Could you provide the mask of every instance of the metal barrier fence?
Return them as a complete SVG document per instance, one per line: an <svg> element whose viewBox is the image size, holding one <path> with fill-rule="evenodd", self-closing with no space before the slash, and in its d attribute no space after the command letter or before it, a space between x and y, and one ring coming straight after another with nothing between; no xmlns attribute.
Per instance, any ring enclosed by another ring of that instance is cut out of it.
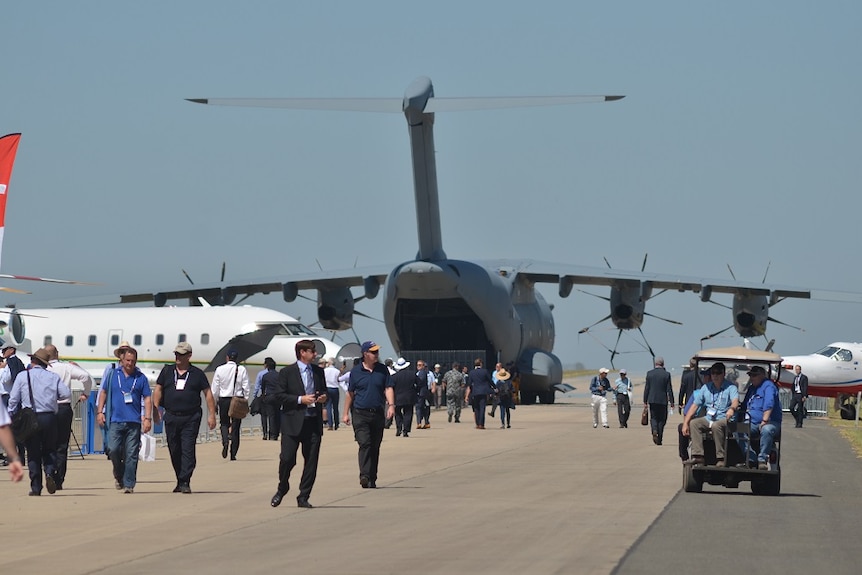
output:
<svg viewBox="0 0 862 575"><path fill-rule="evenodd" d="M810 396L805 403L805 409L807 414L812 416L825 417L828 412L828 404L829 398ZM779 390L779 398L781 403L782 411L788 412L791 400L791 391L783 388Z"/></svg>
<svg viewBox="0 0 862 575"><path fill-rule="evenodd" d="M70 439L69 450L71 456L77 456L89 454L103 454L107 438L103 429L98 426L95 421L96 407L96 399L98 395L98 388L90 396L89 401L76 403L73 407L72 435ZM208 410L202 399L202 407L204 414L198 436L198 443L204 443L221 440L217 417L217 427L213 430L208 430L206 415ZM249 415L243 421L241 429L241 436L253 436L261 434L261 427L260 416ZM163 425L157 423L151 432L155 437L158 445L165 445L165 439Z"/></svg>

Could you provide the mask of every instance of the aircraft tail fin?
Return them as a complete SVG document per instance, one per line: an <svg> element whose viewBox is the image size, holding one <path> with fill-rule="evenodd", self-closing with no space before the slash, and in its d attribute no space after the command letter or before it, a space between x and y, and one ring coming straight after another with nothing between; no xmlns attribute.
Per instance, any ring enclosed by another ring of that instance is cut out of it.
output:
<svg viewBox="0 0 862 575"><path fill-rule="evenodd" d="M5 215L7 199L7 192L12 172L14 162L21 135L19 132L0 137L0 255L2 255L2 249L3 237L5 226Z"/></svg>

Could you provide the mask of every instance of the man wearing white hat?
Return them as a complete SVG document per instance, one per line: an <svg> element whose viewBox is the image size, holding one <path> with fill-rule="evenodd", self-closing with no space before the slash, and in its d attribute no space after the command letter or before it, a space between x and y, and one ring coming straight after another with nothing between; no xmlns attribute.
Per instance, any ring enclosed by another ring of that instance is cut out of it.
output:
<svg viewBox="0 0 862 575"><path fill-rule="evenodd" d="M603 428L609 428L607 416L607 402L606 393L611 390L611 386L607 376L609 370L603 367L599 370L599 374L593 377L590 384L591 402L593 421L593 427L597 429L598 425L599 413L601 414L601 420Z"/></svg>
<svg viewBox="0 0 862 575"><path fill-rule="evenodd" d="M411 430L413 414L413 407L417 401L420 382L415 370L409 370L410 363L401 357L394 364L395 374L392 378L394 386L396 436L408 437Z"/></svg>

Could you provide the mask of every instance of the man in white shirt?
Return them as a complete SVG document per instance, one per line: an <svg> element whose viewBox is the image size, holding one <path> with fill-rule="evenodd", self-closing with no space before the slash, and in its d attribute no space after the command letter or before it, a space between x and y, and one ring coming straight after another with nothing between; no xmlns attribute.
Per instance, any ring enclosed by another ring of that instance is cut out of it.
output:
<svg viewBox="0 0 862 575"><path fill-rule="evenodd" d="M339 369L333 365L335 360L330 356L326 360L326 366L324 370L324 374L327 391L327 401L326 406L328 418L328 430L338 430L340 420L339 407L340 396L339 383L339 377L341 373Z"/></svg>
<svg viewBox="0 0 862 575"><path fill-rule="evenodd" d="M216 368L211 385L212 394L217 404L220 420L220 426L222 442L222 457L226 458L230 451L230 460L235 460L239 448L241 419L231 418L228 413L232 397L237 396L248 398L250 389L248 374L245 367L237 363L238 352L232 349L227 352L226 363Z"/></svg>
<svg viewBox="0 0 862 575"><path fill-rule="evenodd" d="M55 457L55 481L57 490L62 490L66 474L69 443L72 431L73 410L71 398L58 400L58 416L57 450ZM86 401L93 386L93 379L87 371L73 363L60 361L56 346L49 344L44 349L48 352L50 359L47 369L59 375L66 386L73 390L78 389L82 390L76 402ZM73 385L74 381L78 385Z"/></svg>

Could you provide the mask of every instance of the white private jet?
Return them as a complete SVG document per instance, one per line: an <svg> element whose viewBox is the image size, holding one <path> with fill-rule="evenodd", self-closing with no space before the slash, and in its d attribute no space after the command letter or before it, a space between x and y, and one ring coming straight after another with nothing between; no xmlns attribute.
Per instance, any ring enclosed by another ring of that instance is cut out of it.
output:
<svg viewBox="0 0 862 575"><path fill-rule="evenodd" d="M795 365L800 365L804 374L808 377L808 393L813 396L834 397L840 394L856 394L862 392L862 366L860 362L862 358L862 343L835 342L812 354L793 356L784 356L780 380L780 384L785 387L791 387L795 376L793 370Z"/></svg>
<svg viewBox="0 0 862 575"><path fill-rule="evenodd" d="M173 350L177 343L187 340L193 347L193 363L205 371L211 371L224 362L227 351L233 347L252 374L262 368L264 357L271 356L279 366L296 362L295 343L304 338L315 341L319 357L336 357L339 362L359 355L359 344L352 343L342 347L330 340L323 338L291 316L269 309L244 305L238 306L138 308L36 309L21 310L7 308L0 311L0 345L15 345L23 362L28 363L25 354L50 343L58 348L61 359L79 364L98 380L107 364L118 361L113 353L122 341L128 341L139 353L138 366L153 383L163 366L174 361Z"/></svg>

